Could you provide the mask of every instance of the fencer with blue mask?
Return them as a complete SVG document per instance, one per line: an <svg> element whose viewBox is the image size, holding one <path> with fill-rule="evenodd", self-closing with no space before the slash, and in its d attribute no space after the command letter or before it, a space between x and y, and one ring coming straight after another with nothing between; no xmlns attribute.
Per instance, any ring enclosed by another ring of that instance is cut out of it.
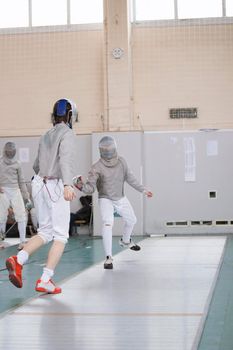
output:
<svg viewBox="0 0 233 350"><path fill-rule="evenodd" d="M67 99L60 99L54 104L52 116L53 127L44 134L40 139L37 156L33 167L35 175L32 181L32 196L36 211L38 220L38 234L29 240L22 251L15 256L9 257L6 261L6 266L9 272L9 279L18 288L22 288L22 269L31 254L43 245L53 240L53 242L49 251L46 265L43 270L41 278L37 280L35 290L39 292L54 294L61 293L61 288L56 286L52 280L55 268L60 260L67 242L69 229L70 211L70 202L75 198L75 194L72 181L74 175L74 171L73 167L76 159L75 149L76 137L72 129L72 124L77 118L77 112L75 104L71 101Z"/></svg>
<svg viewBox="0 0 233 350"><path fill-rule="evenodd" d="M24 200L27 206L30 202L30 196L27 190L26 184L21 164L16 158L16 146L14 142L7 142L4 146L1 159L0 157L0 230L1 238L5 239L6 225L9 207L12 207L14 213L14 217L18 225L18 229L20 238L20 243L18 247L19 250L22 249L26 242L26 232L27 214L25 209Z"/></svg>
<svg viewBox="0 0 233 350"><path fill-rule="evenodd" d="M136 222L136 217L132 207L124 192L124 183L126 182L136 190L143 193L148 197L152 197L152 192L148 191L136 178L129 168L125 159L118 155L116 143L114 138L110 136L105 136L100 140L99 145L100 158L90 169L86 182L83 181L81 176L76 176L73 180L75 186L80 190L86 194L93 194L96 188L98 192L99 203L102 220L102 236L106 259L104 263L104 269L113 269L112 248L112 230L114 222L114 212L121 216L124 222L123 233L122 237L119 242L120 246L134 250L140 250L139 246L133 243L131 237L134 226Z"/></svg>

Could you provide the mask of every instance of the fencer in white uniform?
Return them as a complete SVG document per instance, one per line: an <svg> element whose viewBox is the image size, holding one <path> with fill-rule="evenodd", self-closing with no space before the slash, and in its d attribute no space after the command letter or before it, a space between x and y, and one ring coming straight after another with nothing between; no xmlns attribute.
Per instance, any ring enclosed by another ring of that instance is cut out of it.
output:
<svg viewBox="0 0 233 350"><path fill-rule="evenodd" d="M0 159L0 231L3 238L4 238L6 230L6 225L9 207L12 207L14 214L15 219L18 225L18 229L20 238L20 243L18 249L22 249L26 241L26 232L27 216L25 208L25 205L30 205L30 195L27 189L25 180L21 164L16 158L16 146L14 142L7 142L4 147L2 155Z"/></svg>
<svg viewBox="0 0 233 350"><path fill-rule="evenodd" d="M53 240L53 242L48 254L47 262L42 274L41 278L37 280L35 289L39 292L45 292L53 294L61 293L61 288L56 286L52 280L55 268L60 260L67 242L68 237L70 214L70 201L75 198L75 193L72 184L72 179L74 175L73 166L75 162L75 149L76 137L72 129L72 123L77 117L75 104L71 101L66 99L61 99L56 102L54 106L52 115L53 123L53 128L46 132L40 139L38 153L33 167L36 174L32 181L32 196L36 211L39 225L38 230L38 234L32 237L27 243L22 251L16 256L9 257L6 261L6 266L9 272L9 279L18 288L22 288L22 268L31 254L43 245Z"/></svg>
<svg viewBox="0 0 233 350"><path fill-rule="evenodd" d="M152 197L152 192L147 190L136 178L128 166L126 161L123 157L118 156L116 142L111 136L105 136L100 140L99 145L100 158L91 168L88 174L87 181L83 182L82 178L78 176L73 179L74 185L80 190L86 194L93 194L96 188L98 192L100 210L102 219L102 234L106 260L104 264L105 269L113 269L112 254L112 230L114 222L114 212L120 215L124 222L123 235L119 242L122 247L128 247L134 250L140 250L140 247L132 242L131 237L134 226L136 222L136 217L133 208L124 193L124 183L126 182L136 190L143 193L148 197Z"/></svg>

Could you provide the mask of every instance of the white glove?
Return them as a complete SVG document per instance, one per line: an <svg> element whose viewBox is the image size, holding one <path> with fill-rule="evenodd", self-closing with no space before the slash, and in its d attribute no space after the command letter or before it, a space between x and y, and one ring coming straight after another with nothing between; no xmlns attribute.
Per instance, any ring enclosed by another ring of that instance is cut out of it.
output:
<svg viewBox="0 0 233 350"><path fill-rule="evenodd" d="M82 176L80 175L78 175L74 177L73 180L73 185L78 189L79 189L81 192L84 184L82 180Z"/></svg>
<svg viewBox="0 0 233 350"><path fill-rule="evenodd" d="M27 210L31 210L33 207L32 201L29 199L28 199L25 204L25 206Z"/></svg>

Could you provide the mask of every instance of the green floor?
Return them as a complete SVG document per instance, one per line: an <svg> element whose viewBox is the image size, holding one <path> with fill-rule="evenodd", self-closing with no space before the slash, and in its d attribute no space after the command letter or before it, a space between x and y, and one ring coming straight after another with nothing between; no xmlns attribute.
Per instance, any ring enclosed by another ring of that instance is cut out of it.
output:
<svg viewBox="0 0 233 350"><path fill-rule="evenodd" d="M41 275L42 269L45 263L50 245L48 245L41 248L41 249L31 256L28 262L24 267L23 272L23 289L18 289L11 284L8 279L8 272L5 267L5 261L9 256L17 254L17 246L13 246L0 250L0 313L3 313L11 309L21 305L27 300L39 294L34 291L35 282ZM62 258L56 270L54 280L57 284L70 277L99 262L104 260L104 253L102 243L102 239L99 237L95 238L88 236L80 236L76 237L71 237L66 247ZM113 255L116 254L122 250L118 243L120 237L113 237ZM141 237L135 237L133 241L137 242L143 238Z"/></svg>
<svg viewBox="0 0 233 350"><path fill-rule="evenodd" d="M219 274L207 317L199 345L198 350L233 350L233 239L230 235L227 240L225 252L221 268Z"/></svg>

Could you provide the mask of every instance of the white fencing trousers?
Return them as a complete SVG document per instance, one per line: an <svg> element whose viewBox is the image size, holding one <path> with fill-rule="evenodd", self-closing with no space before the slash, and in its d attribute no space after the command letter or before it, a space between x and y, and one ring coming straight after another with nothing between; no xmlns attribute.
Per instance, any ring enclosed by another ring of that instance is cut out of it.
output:
<svg viewBox="0 0 233 350"><path fill-rule="evenodd" d="M70 202L64 199L64 187L62 181L57 179L50 180L46 180L45 184L40 176L36 175L32 181L32 195L37 215L39 227L38 230L38 234L44 241L46 243L54 239L61 242L66 243L69 235L70 207Z"/></svg>
<svg viewBox="0 0 233 350"><path fill-rule="evenodd" d="M104 198L100 198L99 201L100 211L102 219L102 231L103 243L106 256L112 256L112 230L114 223L114 213L116 213L122 217L124 223L123 232L123 241L127 243L130 239L133 230L134 224L135 226L137 220L132 207L129 201L125 196L119 200L115 201L108 199Z"/></svg>
<svg viewBox="0 0 233 350"><path fill-rule="evenodd" d="M7 218L8 214L8 208L11 206L13 208L15 219L17 222L26 221L27 215L26 217L26 212L21 192L19 188L9 188L3 187L3 193L0 193L0 222L5 222Z"/></svg>
<svg viewBox="0 0 233 350"><path fill-rule="evenodd" d="M11 206L13 210L15 219L18 224L18 228L20 237L20 241L23 242L25 241L26 231L26 225L27 217L25 208L24 203L21 192L19 188L13 188L3 187L3 193L0 193L0 229L5 232L8 213L8 208Z"/></svg>

